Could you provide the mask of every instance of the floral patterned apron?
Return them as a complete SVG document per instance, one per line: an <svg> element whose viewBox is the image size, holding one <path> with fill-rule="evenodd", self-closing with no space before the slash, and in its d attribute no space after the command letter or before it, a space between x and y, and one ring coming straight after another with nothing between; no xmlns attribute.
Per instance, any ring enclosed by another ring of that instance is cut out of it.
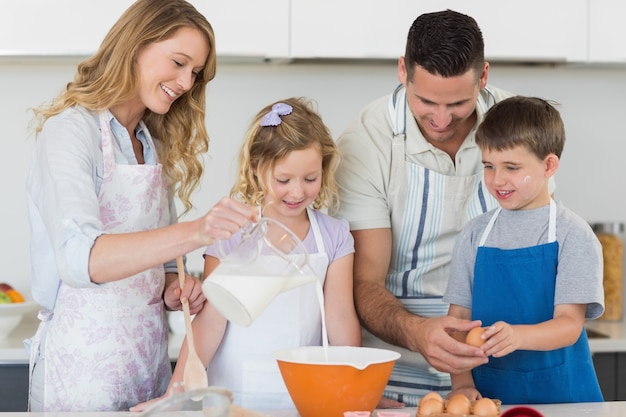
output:
<svg viewBox="0 0 626 417"><path fill-rule="evenodd" d="M45 369L43 404L44 411L125 411L131 406L164 394L171 375L171 367L168 356L168 331L162 295L165 280L163 267L159 266L122 280L86 288L73 288L61 283L54 310L40 326L39 335L45 330L45 335L42 339ZM116 165L114 158L113 139L109 123L110 112L100 113L104 175L99 196L100 216L106 233L126 233L155 229L169 224L168 187L160 165ZM31 348L31 364L33 353L38 351L37 335Z"/></svg>

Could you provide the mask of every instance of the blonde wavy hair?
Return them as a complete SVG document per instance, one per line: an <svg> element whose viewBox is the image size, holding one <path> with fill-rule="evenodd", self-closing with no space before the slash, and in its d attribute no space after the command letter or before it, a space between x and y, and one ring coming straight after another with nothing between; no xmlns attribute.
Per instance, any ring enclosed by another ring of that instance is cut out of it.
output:
<svg viewBox="0 0 626 417"><path fill-rule="evenodd" d="M191 89L172 103L169 111L162 115L146 110L143 119L156 142L157 153L170 184L170 191L175 191L188 212L191 208L190 195L198 185L203 172L201 154L208 151L209 139L205 125L205 100L207 83L214 78L216 70L215 38L212 27L205 17L189 3L183 0L138 0L127 9L109 31L96 53L79 64L73 81L68 83L64 91L50 103L35 109L35 134L40 133L46 120L68 108L79 105L94 111L101 111L132 99L136 96L140 82L137 60L139 53L150 44L172 38L180 28L194 28L204 34L209 46L209 56L202 72L198 74Z"/></svg>
<svg viewBox="0 0 626 417"><path fill-rule="evenodd" d="M273 171L276 163L293 151L306 149L312 146L319 147L322 157L322 181L320 191L313 203L313 208L318 209L325 207L334 210L338 207L338 190L335 180L335 173L340 157L339 152L329 130L313 106L313 102L304 98L290 98L267 105L255 116L247 133L238 158L239 169L236 181L231 190L231 196L252 206L260 206L265 196L271 191L263 179L269 177ZM285 103L293 107L291 114L280 116L281 122L278 126L261 126L261 119L272 110L272 106L278 103Z"/></svg>

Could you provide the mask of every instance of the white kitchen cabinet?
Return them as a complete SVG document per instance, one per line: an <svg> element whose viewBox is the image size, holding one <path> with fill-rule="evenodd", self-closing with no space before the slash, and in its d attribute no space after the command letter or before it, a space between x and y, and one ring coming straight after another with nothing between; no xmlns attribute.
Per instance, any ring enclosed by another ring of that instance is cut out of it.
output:
<svg viewBox="0 0 626 417"><path fill-rule="evenodd" d="M623 21L626 14L626 3L622 0L590 0L589 15L590 13L590 38L589 61L600 63L604 62L619 63L626 63L626 28Z"/></svg>
<svg viewBox="0 0 626 417"><path fill-rule="evenodd" d="M82 0L0 0L0 55L19 56L57 56L90 55L95 51L110 28L123 12L132 4L134 0L108 0L104 3ZM216 47L218 55L226 57L232 56L261 57L287 57L289 50L289 0L190 0L198 10L204 14L212 25L216 36Z"/></svg>
<svg viewBox="0 0 626 417"><path fill-rule="evenodd" d="M407 33L412 21L424 8L421 2L414 1L411 7L406 0L291 0L292 16L292 34L291 57L298 58L398 58L403 52Z"/></svg>
<svg viewBox="0 0 626 417"><path fill-rule="evenodd" d="M4 55L87 55L94 52L114 22L132 2L132 0L109 0L105 2L98 2L74 0L0 0L0 53Z"/></svg>
<svg viewBox="0 0 626 417"><path fill-rule="evenodd" d="M289 0L191 0L198 10L204 14L212 25L215 33L217 55L223 57L282 58L287 58L289 54Z"/></svg>
<svg viewBox="0 0 626 417"><path fill-rule="evenodd" d="M415 18L422 13L441 10L448 8L468 14L476 19L483 32L487 60L538 61L560 61L583 62L587 60L588 35L587 28L587 0L527 0L523 2L496 0L385 0L292 0L292 44L291 55L295 58L395 58L402 55L409 27Z"/></svg>

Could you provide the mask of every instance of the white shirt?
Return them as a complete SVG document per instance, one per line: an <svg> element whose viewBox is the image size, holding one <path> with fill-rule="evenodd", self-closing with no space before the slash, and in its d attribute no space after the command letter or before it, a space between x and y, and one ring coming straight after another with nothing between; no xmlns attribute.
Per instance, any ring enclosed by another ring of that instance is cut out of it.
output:
<svg viewBox="0 0 626 417"><path fill-rule="evenodd" d="M89 254L97 237L104 233L99 216L98 193L102 182L103 166L98 114L81 107L69 109L47 120L37 140L27 181L27 202L31 231L32 294L35 301L49 309L53 308L60 282L75 287L98 285L91 282L88 271ZM137 164L129 134L123 126L109 112L114 140L116 163L121 164ZM157 151L150 146L148 138L149 132L139 129L135 134L143 144L145 164L155 164ZM174 202L170 197L171 223L175 223L177 217ZM165 272L176 272L175 261L166 264Z"/></svg>

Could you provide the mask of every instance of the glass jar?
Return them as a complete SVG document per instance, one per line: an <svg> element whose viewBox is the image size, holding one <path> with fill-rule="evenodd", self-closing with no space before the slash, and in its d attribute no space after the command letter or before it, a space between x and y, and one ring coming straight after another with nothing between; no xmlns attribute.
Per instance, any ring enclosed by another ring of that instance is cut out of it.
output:
<svg viewBox="0 0 626 417"><path fill-rule="evenodd" d="M598 223L592 224L592 228L596 234L602 246L604 266L604 275L603 279L605 298L605 313L599 318L607 320L620 320L622 317L622 291L623 269L623 241L621 236L624 231L624 224L617 222L610 222L606 223Z"/></svg>

